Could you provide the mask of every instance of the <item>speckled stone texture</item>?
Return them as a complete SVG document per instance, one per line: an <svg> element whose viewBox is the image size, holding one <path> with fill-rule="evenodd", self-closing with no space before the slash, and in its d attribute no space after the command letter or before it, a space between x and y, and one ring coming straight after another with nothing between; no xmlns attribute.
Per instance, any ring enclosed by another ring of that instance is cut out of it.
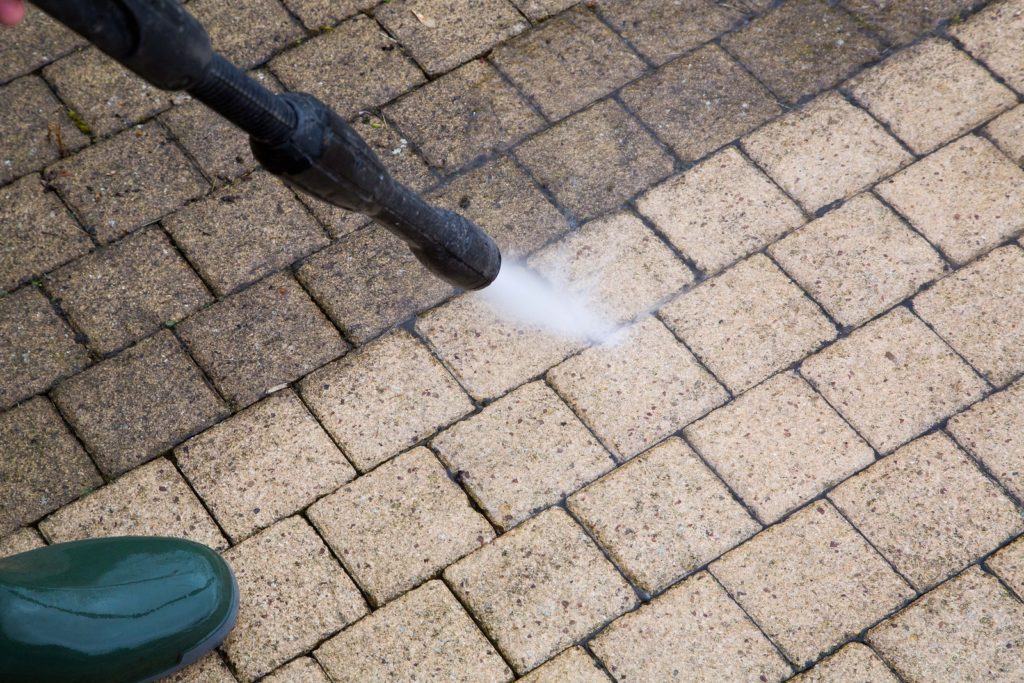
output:
<svg viewBox="0 0 1024 683"><path fill-rule="evenodd" d="M725 5L705 0L683 0L665 3L661 0L598 0L595 4L602 17L643 55L656 64L661 64L706 42L727 29L736 22L740 13L737 9L738 4Z"/></svg>
<svg viewBox="0 0 1024 683"><path fill-rule="evenodd" d="M671 438L570 497L569 507L629 577L640 589L652 593L661 590L683 575L703 565L757 532L761 528L732 496L723 484L679 438Z"/></svg>
<svg viewBox="0 0 1024 683"><path fill-rule="evenodd" d="M314 654L336 683L361 683L365 681L423 680L443 680L455 683L502 683L513 680L512 672L442 582L432 581L414 591L409 592L320 646Z"/></svg>
<svg viewBox="0 0 1024 683"><path fill-rule="evenodd" d="M775 648L707 572L701 572L669 590L638 610L615 621L592 641L591 648L617 680L627 682L672 680L684 672L688 679L700 683L728 680L768 681L775 683L784 679L792 670Z"/></svg>
<svg viewBox="0 0 1024 683"><path fill-rule="evenodd" d="M771 527L711 565L711 571L744 609L795 664L802 664L816 658L834 643L850 637L874 623L913 596L913 591L889 566L885 561L829 503L818 501L810 504L779 525Z"/></svg>
<svg viewBox="0 0 1024 683"><path fill-rule="evenodd" d="M422 582L494 537L494 531L483 517L470 507L469 501L431 452L424 448L417 448L390 461L314 504L308 511L309 517L355 580L378 606L386 603Z"/></svg>
<svg viewBox="0 0 1024 683"><path fill-rule="evenodd" d="M599 668L591 657L581 647L572 647L518 680L522 683L562 683L569 681L576 683L608 683L611 679Z"/></svg>
<svg viewBox="0 0 1024 683"><path fill-rule="evenodd" d="M311 31L324 30L333 26L339 21L354 15L359 12L369 10L378 4L379 0L283 0L283 4L294 14L298 17L305 27Z"/></svg>
<svg viewBox="0 0 1024 683"><path fill-rule="evenodd" d="M312 657L305 656L298 658L279 668L260 681L264 683L331 683L321 667Z"/></svg>
<svg viewBox="0 0 1024 683"><path fill-rule="evenodd" d="M312 503L354 477L356 471L291 389L276 393L175 448L178 465L232 540L236 542L258 530Z"/></svg>
<svg viewBox="0 0 1024 683"><path fill-rule="evenodd" d="M239 586L240 604L238 622L222 646L243 683L248 683L317 645L322 640L363 616L367 611L366 604L356 588L312 528L301 517L290 517L227 551L224 556L233 569Z"/></svg>
<svg viewBox="0 0 1024 683"><path fill-rule="evenodd" d="M1019 0L1008 0L1005 2L995 3L961 25L954 27L951 31L952 35L966 46L967 50L981 60L1019 92L1024 88L1024 4Z"/></svg>
<svg viewBox="0 0 1024 683"><path fill-rule="evenodd" d="M872 683L898 683L898 679L893 675L885 663L867 646L856 642L848 644L834 654L824 659L810 670L791 679L795 683L839 683L843 682Z"/></svg>
<svg viewBox="0 0 1024 683"><path fill-rule="evenodd" d="M988 124L984 130L1003 152L1019 165L1024 165L1024 104L1018 106L1001 115Z"/></svg>
<svg viewBox="0 0 1024 683"><path fill-rule="evenodd" d="M875 0L840 0L840 5L852 12L867 28L880 34L888 41L898 46L912 41L922 32L930 29L943 20L954 19L975 4L972 0L901 0L897 2L879 2Z"/></svg>
<svg viewBox="0 0 1024 683"><path fill-rule="evenodd" d="M1019 498L1024 498L1024 470L1020 467L1024 459L1024 381L1019 381L1004 391L995 394L949 420L948 430L964 448L985 465L1000 482Z"/></svg>
<svg viewBox="0 0 1024 683"><path fill-rule="evenodd" d="M481 412L450 428L431 442L440 457L478 503L494 524L503 529L514 526L539 510L553 504L612 468L614 464L608 453L554 392L542 382L533 382L517 389L484 408Z"/></svg>
<svg viewBox="0 0 1024 683"><path fill-rule="evenodd" d="M37 531L30 527L26 527L8 535L0 537L0 557L7 557L38 548L43 547L46 543Z"/></svg>
<svg viewBox="0 0 1024 683"><path fill-rule="evenodd" d="M42 532L52 544L88 538L116 536L164 536L185 538L218 550L225 550L229 545L198 499L178 472L168 460L161 458L136 469L44 519L39 525Z"/></svg>
<svg viewBox="0 0 1024 683"><path fill-rule="evenodd" d="M213 652L193 664L163 680L164 683L237 683L237 679L233 675L218 652Z"/></svg>
<svg viewBox="0 0 1024 683"><path fill-rule="evenodd" d="M16 31L8 31L4 33L4 40L0 45L0 81L6 81L31 72L78 47L85 44L85 40L50 18L32 5L28 5L25 18Z"/></svg>
<svg viewBox="0 0 1024 683"><path fill-rule="evenodd" d="M191 0L187 8L204 26L209 34L213 48L241 67L247 68L263 62L274 54L305 36L303 29L291 18L283 5L277 0L250 0L241 4L230 0Z"/></svg>
<svg viewBox="0 0 1024 683"><path fill-rule="evenodd" d="M636 594L578 525L561 509L553 509L542 513L445 570L444 579L494 641L517 673L525 673L598 627L634 606L637 600Z"/></svg>
<svg viewBox="0 0 1024 683"><path fill-rule="evenodd" d="M1018 539L991 556L986 561L986 565L998 575L1019 596L1024 594L1024 539Z"/></svg>
<svg viewBox="0 0 1024 683"><path fill-rule="evenodd" d="M49 163L80 148L88 142L88 137L78 130L42 79L36 76L27 76L0 87L0 129L4 130L4 135L0 142L0 183L5 183L31 172L39 170Z"/></svg>

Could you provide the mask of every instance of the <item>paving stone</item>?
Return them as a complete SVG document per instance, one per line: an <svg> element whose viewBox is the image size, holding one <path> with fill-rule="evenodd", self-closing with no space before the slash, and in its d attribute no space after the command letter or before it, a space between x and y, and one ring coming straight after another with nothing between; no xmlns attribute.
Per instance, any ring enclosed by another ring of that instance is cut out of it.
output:
<svg viewBox="0 0 1024 683"><path fill-rule="evenodd" d="M266 60L276 53L295 43L306 34L301 27L292 20L284 6L277 0L251 0L242 4L231 0L191 0L187 9L207 28L213 48L225 56L229 60L244 68L249 68Z"/></svg>
<svg viewBox="0 0 1024 683"><path fill-rule="evenodd" d="M140 467L49 516L40 523L40 530L53 544L89 538L117 536L163 536L185 538L218 550L226 549L228 544L214 522L185 481L169 461L161 458Z"/></svg>
<svg viewBox="0 0 1024 683"><path fill-rule="evenodd" d="M300 657L277 669L265 678L261 679L262 683L331 683L322 669L312 657Z"/></svg>
<svg viewBox="0 0 1024 683"><path fill-rule="evenodd" d="M0 449L5 455L0 461L0 534L5 534L37 519L101 484L102 480L88 456L71 434L52 405L45 398L37 397L7 412L0 414Z"/></svg>
<svg viewBox="0 0 1024 683"><path fill-rule="evenodd" d="M138 340L168 323L175 323L213 300L203 283L159 228L154 226L131 234L122 240L102 248L50 274L45 280L46 289L77 328L87 336L90 347L102 354L111 353Z"/></svg>
<svg viewBox="0 0 1024 683"><path fill-rule="evenodd" d="M911 156L865 112L848 103L839 94L829 93L769 124L747 137L743 142L744 148L757 163L807 210L813 212L836 200L848 197L913 161Z"/></svg>
<svg viewBox="0 0 1024 683"><path fill-rule="evenodd" d="M307 259L297 270L297 276L324 310L349 338L360 344L364 343L419 311L440 303L455 293L453 287L430 273L414 256L407 246L398 238L381 226L374 224L357 231Z"/></svg>
<svg viewBox="0 0 1024 683"><path fill-rule="evenodd" d="M518 149L516 154L544 187L581 220L591 218L617 207L632 196L668 175L672 170L672 161L651 136L614 101L607 100L564 121L530 140Z"/></svg>
<svg viewBox="0 0 1024 683"><path fill-rule="evenodd" d="M660 0L598 0L596 6L606 21L648 59L660 65L704 43L730 28L740 15L733 7L720 5L706 0L685 0L667 3Z"/></svg>
<svg viewBox="0 0 1024 683"><path fill-rule="evenodd" d="M718 46L709 45L662 67L658 71L622 89L622 100L663 140L685 161L696 160L756 128L782 111L771 94Z"/></svg>
<svg viewBox="0 0 1024 683"><path fill-rule="evenodd" d="M517 673L525 673L603 624L636 605L636 594L580 528L563 510L551 509L540 514L448 568L444 574L445 580L482 625Z"/></svg>
<svg viewBox="0 0 1024 683"><path fill-rule="evenodd" d="M328 245L329 241L320 227L290 189L269 173L256 172L167 217L163 223L187 256L219 296L223 296L280 269Z"/></svg>
<svg viewBox="0 0 1024 683"><path fill-rule="evenodd" d="M325 30L340 21L363 11L367 11L378 4L379 0L283 0L284 4L291 12L297 16L308 30L313 31Z"/></svg>
<svg viewBox="0 0 1024 683"><path fill-rule="evenodd" d="M163 680L164 683L237 683L237 681L221 658L218 652L212 652L195 663Z"/></svg>
<svg viewBox="0 0 1024 683"><path fill-rule="evenodd" d="M169 331L162 331L113 357L65 381L54 390L53 398L106 475L116 476L159 454L226 415L226 407L204 380L200 371Z"/></svg>
<svg viewBox="0 0 1024 683"><path fill-rule="evenodd" d="M343 354L349 347L312 300L290 275L282 273L271 277L229 298L194 315L176 328L198 362L221 392L238 406L248 405L280 385L292 382Z"/></svg>
<svg viewBox="0 0 1024 683"><path fill-rule="evenodd" d="M338 448L291 390L285 390L274 394L202 433L176 448L175 455L180 468L230 538L236 542L285 516L296 512L354 477L356 473Z"/></svg>
<svg viewBox="0 0 1024 683"><path fill-rule="evenodd" d="M355 580L367 593L374 604L382 605L414 587L494 537L494 532L484 517L471 508L467 498L430 451L418 448L399 456L314 504L309 510L309 517Z"/></svg>
<svg viewBox="0 0 1024 683"><path fill-rule="evenodd" d="M724 46L750 69L752 73L783 99L792 102L832 86L859 67L878 58L880 54L878 43L864 32L853 18L822 0L792 0L778 6L766 15L753 20L747 26L723 39Z"/></svg>
<svg viewBox="0 0 1024 683"><path fill-rule="evenodd" d="M523 683L564 683L568 681L575 683L609 683L611 679L597 666L592 658L581 648L577 646L566 650L536 669L526 676L519 679Z"/></svg>
<svg viewBox="0 0 1024 683"><path fill-rule="evenodd" d="M923 591L959 571L976 557L986 554L1008 539L1024 531L1024 521L1015 506L946 436L940 433L923 437L907 445L836 488L829 496L859 530L918 590Z"/></svg>
<svg viewBox="0 0 1024 683"><path fill-rule="evenodd" d="M973 0L902 0L898 2L877 2L877 0L840 0L840 5L852 12L863 25L897 46L911 42L922 33L931 29L942 20L953 19L974 5Z"/></svg>
<svg viewBox="0 0 1024 683"><path fill-rule="evenodd" d="M873 451L798 375L789 372L778 375L745 393L732 402L687 428L686 435L693 445L748 505L766 522L772 522L874 461Z"/></svg>
<svg viewBox="0 0 1024 683"><path fill-rule="evenodd" d="M397 331L308 376L300 384L301 394L311 409L360 472L364 472L472 411L472 404L458 385L423 345L405 331Z"/></svg>
<svg viewBox="0 0 1024 683"><path fill-rule="evenodd" d="M952 418L948 424L948 430L962 446L983 463L988 470L1018 498L1024 498L1024 381L1019 381L1005 390L995 394Z"/></svg>
<svg viewBox="0 0 1024 683"><path fill-rule="evenodd" d="M760 525L736 502L723 484L680 439L672 437L569 498L569 507L622 569L631 581L648 593L657 592L687 573L705 564L760 530Z"/></svg>
<svg viewBox="0 0 1024 683"><path fill-rule="evenodd" d="M225 552L224 556L234 571L240 592L240 606L237 624L222 647L243 682L248 683L313 647L320 641L366 614L367 608L357 589L310 526L301 517L292 517L278 523Z"/></svg>
<svg viewBox="0 0 1024 683"><path fill-rule="evenodd" d="M593 312L608 321L623 322L654 308L684 287L693 283L693 275L662 241L636 217L629 213L619 213L589 223L529 259L529 266L555 284L559 290L573 293L593 303Z"/></svg>
<svg viewBox="0 0 1024 683"><path fill-rule="evenodd" d="M955 27L950 31L953 36L964 44L968 50L1019 92L1024 89L1024 4L1019 0L1010 0L994 4L982 11L963 24Z"/></svg>
<svg viewBox="0 0 1024 683"><path fill-rule="evenodd" d="M46 389L57 380L77 372L89 364L89 357L84 347L76 343L72 330L58 317L49 301L33 287L24 287L14 293L0 297L0 408L5 408Z"/></svg>
<svg viewBox="0 0 1024 683"><path fill-rule="evenodd" d="M642 74L645 69L643 62L606 26L591 12L582 7L563 14L495 49L490 59L535 102L549 119L558 121Z"/></svg>
<svg viewBox="0 0 1024 683"><path fill-rule="evenodd" d="M617 344L589 349L551 370L548 376L554 387L614 453L624 460L630 458L726 401L726 393L710 374L705 371L689 351L656 319L648 318L628 329Z"/></svg>
<svg viewBox="0 0 1024 683"><path fill-rule="evenodd" d="M557 13L576 4L580 0L511 0L514 5L524 14L533 21L538 21Z"/></svg>
<svg viewBox="0 0 1024 683"><path fill-rule="evenodd" d="M551 505L614 467L614 463L606 451L549 387L538 381L523 386L484 408L482 412L448 429L432 441L441 458L496 526L505 529L522 522L537 510Z"/></svg>
<svg viewBox="0 0 1024 683"><path fill-rule="evenodd" d="M792 671L775 648L707 572L701 572L668 591L640 609L621 618L596 636L590 647L617 679L624 682L673 680L683 676L695 682L708 683L715 681L781 681Z"/></svg>
<svg viewBox="0 0 1024 683"><path fill-rule="evenodd" d="M361 683L365 681L451 681L455 683L485 683L511 681L512 672L442 582L431 581L380 609L320 646L314 654L336 683Z"/></svg>
<svg viewBox="0 0 1024 683"><path fill-rule="evenodd" d="M991 382L997 385L1006 384L1024 371L1024 261L1024 252L1018 246L1008 246L996 250L937 283L914 299L914 310Z"/></svg>
<svg viewBox="0 0 1024 683"><path fill-rule="evenodd" d="M477 169L457 177L429 198L444 208L458 212L485 230L498 244L504 259L509 260L530 253L568 230L568 224L565 218L534 185L528 176L511 158L503 156Z"/></svg>
<svg viewBox="0 0 1024 683"><path fill-rule="evenodd" d="M11 556L45 546L46 543L37 531L30 527L25 527L0 539L0 558Z"/></svg>
<svg viewBox="0 0 1024 683"><path fill-rule="evenodd" d="M797 664L808 662L838 643L849 638L887 614L913 595L911 589L829 503L818 501L797 512L781 524L771 527L711 565L711 571L772 640Z"/></svg>
<svg viewBox="0 0 1024 683"><path fill-rule="evenodd" d="M894 213L869 194L862 194L769 247L769 253L792 277L843 326L857 326L916 292L923 285L943 274L944 264L938 253L922 238L904 225Z"/></svg>
<svg viewBox="0 0 1024 683"><path fill-rule="evenodd" d="M344 117L379 106L425 81L423 74L403 53L396 42L382 30L378 24L368 17L358 16L276 57L270 64L272 70L290 90L312 93Z"/></svg>
<svg viewBox="0 0 1024 683"><path fill-rule="evenodd" d="M790 280L767 257L756 255L686 293L661 309L661 317L732 391L740 392L758 383L773 373L799 360L836 336L835 328Z"/></svg>
<svg viewBox="0 0 1024 683"><path fill-rule="evenodd" d="M154 221L207 191L208 184L157 123L149 123L120 133L52 166L44 175L61 194L90 231L94 233L100 242L106 243Z"/></svg>
<svg viewBox="0 0 1024 683"><path fill-rule="evenodd" d="M969 683L998 680L1009 681L1024 678L1022 647L1024 640L1024 607L1001 586L996 578L972 567L956 578L924 596L894 617L868 632L868 641L904 680L942 680Z"/></svg>
<svg viewBox="0 0 1024 683"><path fill-rule="evenodd" d="M37 171L49 163L87 144L88 138L75 127L61 103L53 95L43 80L36 76L27 76L0 87L0 129L4 130L4 135L0 142L0 183L6 183L27 173Z"/></svg>
<svg viewBox="0 0 1024 683"><path fill-rule="evenodd" d="M432 76L441 74L487 51L496 44L527 29L529 25L507 0L396 0L381 5L375 12L375 17L411 54L414 59Z"/></svg>
<svg viewBox="0 0 1024 683"><path fill-rule="evenodd" d="M540 375L582 347L584 340L544 330L534 325L509 319L498 313L482 295L470 293L459 297L419 317L415 325L469 393L478 400L488 400L498 397Z"/></svg>
<svg viewBox="0 0 1024 683"><path fill-rule="evenodd" d="M1017 593L1018 597L1024 594L1024 539L1019 538L990 557L986 561L986 565L1008 584L1010 588Z"/></svg>
<svg viewBox="0 0 1024 683"><path fill-rule="evenodd" d="M85 44L85 40L52 19L32 5L27 5L25 17L16 30L4 31L4 39L0 45L0 83L28 73L60 57L78 47Z"/></svg>
<svg viewBox="0 0 1024 683"><path fill-rule="evenodd" d="M448 174L486 154L509 147L543 126L545 122L488 62L475 60L414 91L387 108L386 113L419 148L430 163Z"/></svg>
<svg viewBox="0 0 1024 683"><path fill-rule="evenodd" d="M0 189L0 290L11 290L39 275L76 258L87 252L93 246L86 233L81 230L55 194L47 191L39 175L32 174Z"/></svg>
<svg viewBox="0 0 1024 683"><path fill-rule="evenodd" d="M869 647L857 642L853 642L845 646L837 652L821 661L810 670L791 679L792 683L849 683L854 681L868 683L899 683L885 664Z"/></svg>
<svg viewBox="0 0 1024 683"><path fill-rule="evenodd" d="M734 261L756 251L802 223L804 219L800 210L792 201L733 147L729 147L690 170L669 180L650 191L638 200L637 206L678 249L706 273L715 273Z"/></svg>
<svg viewBox="0 0 1024 683"><path fill-rule="evenodd" d="M1024 105L1020 105L1001 115L986 126L985 131L994 142L999 146L1002 151L1019 165L1024 165Z"/></svg>
<svg viewBox="0 0 1024 683"><path fill-rule="evenodd" d="M946 41L932 39L914 46L887 59L881 64L854 78L847 86L856 98L916 152L927 153L1015 104L1017 99L1012 91L995 81L987 71Z"/></svg>
<svg viewBox="0 0 1024 683"><path fill-rule="evenodd" d="M912 439L936 423L982 397L986 387L980 378L916 317L901 307L859 329L824 351L804 361L801 371L833 406L880 452L885 453Z"/></svg>
<svg viewBox="0 0 1024 683"><path fill-rule="evenodd" d="M939 150L877 186L877 191L934 244L956 263L965 263L1009 237L1024 230L1024 172L984 139L971 135L963 138Z"/></svg>
<svg viewBox="0 0 1024 683"><path fill-rule="evenodd" d="M59 96L75 114L88 130L90 136L106 137L169 108L176 100L180 101L188 97L158 89L126 69L93 46L85 50L68 56L43 69L43 75Z"/></svg>

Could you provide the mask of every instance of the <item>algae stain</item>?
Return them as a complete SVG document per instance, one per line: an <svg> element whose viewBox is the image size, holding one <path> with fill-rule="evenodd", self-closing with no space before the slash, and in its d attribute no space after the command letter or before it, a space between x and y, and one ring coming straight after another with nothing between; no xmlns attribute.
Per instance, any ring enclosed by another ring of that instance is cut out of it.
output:
<svg viewBox="0 0 1024 683"><path fill-rule="evenodd" d="M94 132L81 115L73 109L67 109L67 114L69 118L79 131L91 138L95 136Z"/></svg>

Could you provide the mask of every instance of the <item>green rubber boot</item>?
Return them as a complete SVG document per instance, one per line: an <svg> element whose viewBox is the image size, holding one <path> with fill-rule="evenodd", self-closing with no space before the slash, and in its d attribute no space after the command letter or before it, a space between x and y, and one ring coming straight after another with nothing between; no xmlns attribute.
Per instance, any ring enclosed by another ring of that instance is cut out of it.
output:
<svg viewBox="0 0 1024 683"><path fill-rule="evenodd" d="M185 667L215 648L234 626L238 609L238 588L230 568L218 554L203 545L179 539L156 537L122 537L84 540L44 547L0 560L0 678L6 683L139 683L153 681Z"/></svg>

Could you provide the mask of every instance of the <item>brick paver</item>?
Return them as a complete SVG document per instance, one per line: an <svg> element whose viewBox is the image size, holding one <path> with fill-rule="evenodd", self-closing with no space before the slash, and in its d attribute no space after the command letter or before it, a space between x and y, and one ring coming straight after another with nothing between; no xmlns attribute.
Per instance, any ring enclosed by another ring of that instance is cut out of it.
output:
<svg viewBox="0 0 1024 683"><path fill-rule="evenodd" d="M1019 105L998 117L986 126L984 130L1003 152L1019 165L1024 164L1024 105Z"/></svg>
<svg viewBox="0 0 1024 683"><path fill-rule="evenodd" d="M77 128L66 114L62 106L41 78L30 75L0 87L0 126L5 132L0 142L0 182L8 182L27 173L40 170L49 163L84 146L89 138Z"/></svg>

